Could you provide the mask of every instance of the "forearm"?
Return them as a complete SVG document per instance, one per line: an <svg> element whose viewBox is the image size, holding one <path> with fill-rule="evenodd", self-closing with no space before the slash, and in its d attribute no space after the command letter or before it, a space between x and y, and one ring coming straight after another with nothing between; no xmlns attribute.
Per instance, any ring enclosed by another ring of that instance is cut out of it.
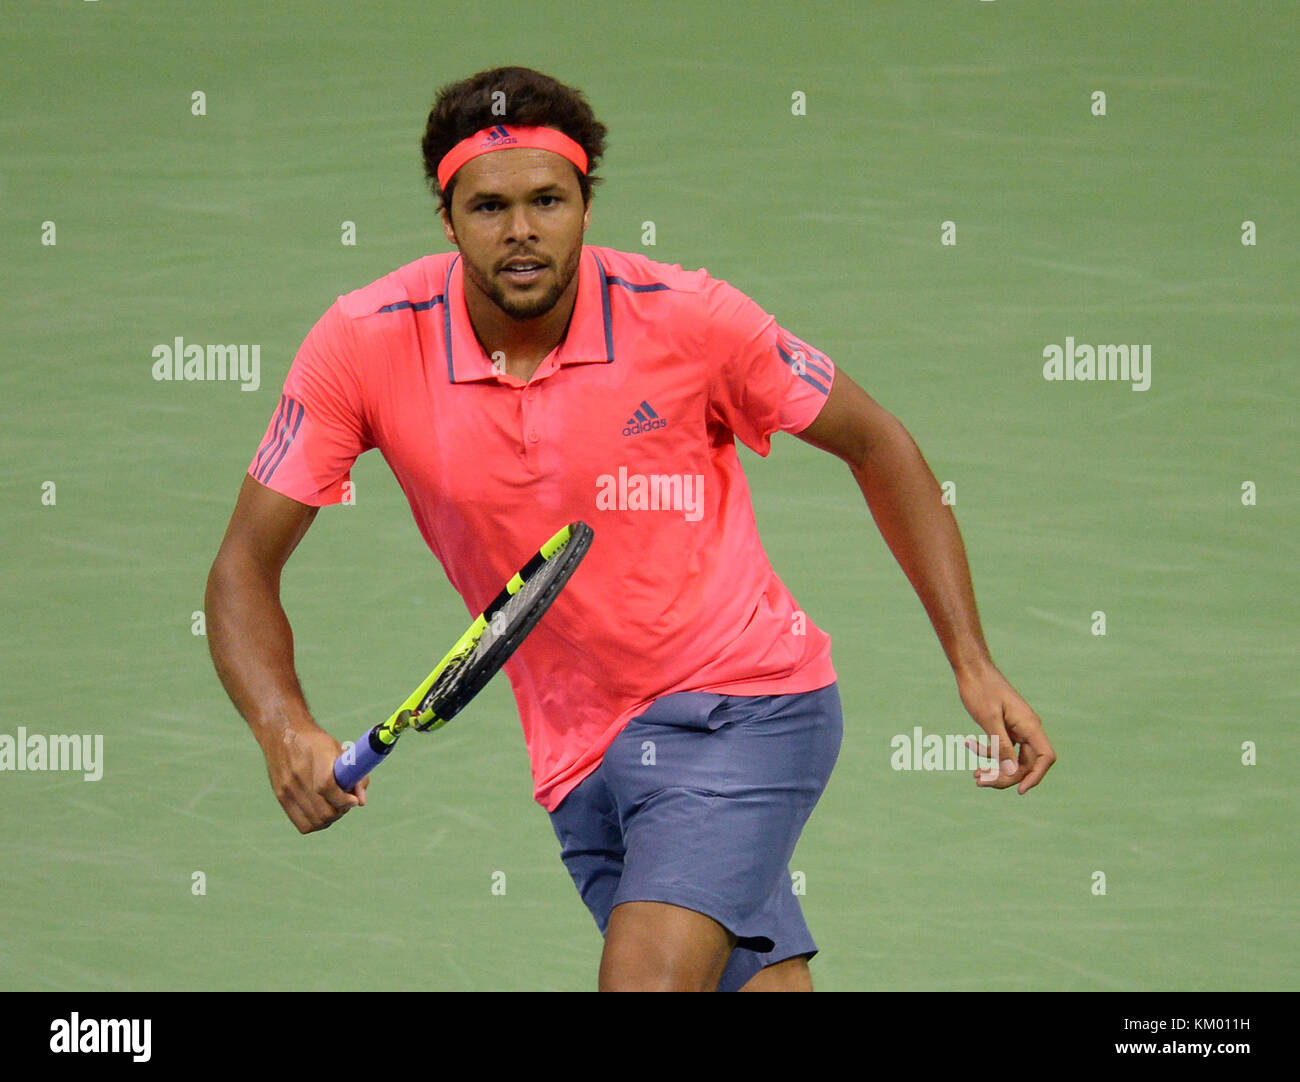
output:
<svg viewBox="0 0 1300 1082"><path fill-rule="evenodd" d="M208 580L205 603L210 651L218 675L231 700L247 722L264 751L270 741L283 740L286 732L315 726L295 672L292 630L279 598L278 575L270 575L250 560L223 553L214 564Z"/></svg>
<svg viewBox="0 0 1300 1082"><path fill-rule="evenodd" d="M850 465L882 536L915 590L932 623L944 651L958 678L992 664L981 628L963 542L953 513L942 501L940 487L914 440L899 421L894 420L857 465Z"/></svg>

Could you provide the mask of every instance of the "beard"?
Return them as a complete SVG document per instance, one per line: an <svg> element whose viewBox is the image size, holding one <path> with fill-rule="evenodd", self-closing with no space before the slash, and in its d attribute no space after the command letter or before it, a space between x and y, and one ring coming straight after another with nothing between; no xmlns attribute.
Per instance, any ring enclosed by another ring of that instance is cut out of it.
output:
<svg viewBox="0 0 1300 1082"><path fill-rule="evenodd" d="M467 259L465 265L466 272L483 293L487 295L506 315L517 320L528 320L542 317L552 310L571 283L580 263L581 251L580 246L566 257L565 263L556 271L550 285L534 293L521 294L503 284L498 276L485 277L479 268ZM553 269L554 264L547 264L547 270Z"/></svg>

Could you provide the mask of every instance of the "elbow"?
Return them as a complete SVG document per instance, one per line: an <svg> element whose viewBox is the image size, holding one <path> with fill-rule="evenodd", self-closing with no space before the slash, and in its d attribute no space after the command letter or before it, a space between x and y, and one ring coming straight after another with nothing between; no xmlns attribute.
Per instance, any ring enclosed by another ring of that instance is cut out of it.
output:
<svg viewBox="0 0 1300 1082"><path fill-rule="evenodd" d="M881 415L873 419L873 423L863 434L852 454L844 456L855 477L860 478L870 472L881 459L896 453L899 448L912 445L912 439L903 424L891 414L881 411Z"/></svg>
<svg viewBox="0 0 1300 1082"><path fill-rule="evenodd" d="M224 601L229 596L232 579L229 560L223 548L214 560L209 570L204 591L204 610L210 638L214 629L220 627Z"/></svg>
<svg viewBox="0 0 1300 1082"><path fill-rule="evenodd" d="M255 565L246 559L228 541L222 545L209 570L204 591L204 605L209 627L214 623L221 624L221 615L230 602L256 578Z"/></svg>

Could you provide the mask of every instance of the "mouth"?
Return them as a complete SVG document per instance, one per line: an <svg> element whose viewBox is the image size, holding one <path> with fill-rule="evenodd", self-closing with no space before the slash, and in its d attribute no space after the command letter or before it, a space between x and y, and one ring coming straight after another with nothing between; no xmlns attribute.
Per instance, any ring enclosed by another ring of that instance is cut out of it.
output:
<svg viewBox="0 0 1300 1082"><path fill-rule="evenodd" d="M502 269L501 274L508 280L518 285L528 285L538 280L546 268L546 264L539 260L523 257L510 260Z"/></svg>

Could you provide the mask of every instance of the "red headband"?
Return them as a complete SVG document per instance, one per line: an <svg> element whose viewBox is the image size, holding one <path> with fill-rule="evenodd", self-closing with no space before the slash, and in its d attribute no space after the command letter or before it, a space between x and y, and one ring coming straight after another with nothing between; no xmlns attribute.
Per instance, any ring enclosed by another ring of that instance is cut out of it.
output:
<svg viewBox="0 0 1300 1082"><path fill-rule="evenodd" d="M584 176L587 171L588 159L586 153L578 143L558 130L545 127L522 127L498 125L482 130L456 144L441 160L437 169L438 186L444 190L455 172L468 161L486 153L504 149L530 148L546 150L560 155L574 164Z"/></svg>

